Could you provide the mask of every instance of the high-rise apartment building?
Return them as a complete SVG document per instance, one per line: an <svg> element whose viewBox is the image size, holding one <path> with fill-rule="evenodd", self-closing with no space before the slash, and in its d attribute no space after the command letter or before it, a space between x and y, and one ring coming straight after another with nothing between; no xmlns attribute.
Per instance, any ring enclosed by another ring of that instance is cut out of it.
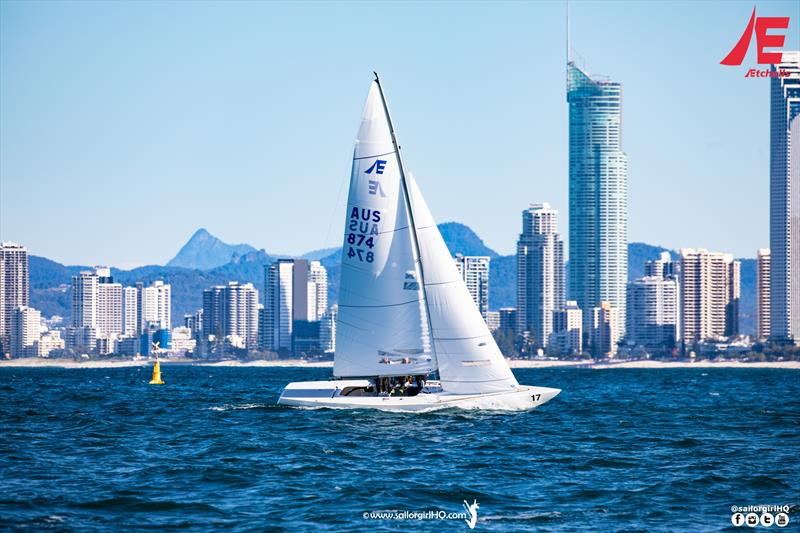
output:
<svg viewBox="0 0 800 533"><path fill-rule="evenodd" d="M328 310L328 286L327 269L321 265L320 261L308 261L308 295L309 321L320 321Z"/></svg>
<svg viewBox="0 0 800 533"><path fill-rule="evenodd" d="M72 301L71 322L73 327L78 328L88 328L97 329L98 295L98 291L99 279L95 271L83 271L72 277Z"/></svg>
<svg viewBox="0 0 800 533"><path fill-rule="evenodd" d="M590 76L572 61L567 62L567 98L569 109L569 297L576 300L580 309L589 310L599 306L601 302L609 302L618 314L620 330L624 329L626 310L627 254L627 158L622 148L622 87L620 83ZM592 318L592 312L583 318L588 321Z"/></svg>
<svg viewBox="0 0 800 533"><path fill-rule="evenodd" d="M665 277L660 275L644 276L631 282L627 285L627 320L626 337L628 341L636 346L642 346L648 349L657 351L661 350L666 351L676 347L680 334L680 306L678 280L671 275ZM663 271L653 268L652 272Z"/></svg>
<svg viewBox="0 0 800 533"><path fill-rule="evenodd" d="M265 267L265 296L264 303L267 325L264 337L267 349L275 351L285 350L290 352L292 348L292 340L293 320L295 316L295 303L305 302L307 308L307 293L296 302L293 294L295 261L291 260L280 260L270 265ZM307 312L297 309L298 313L307 316Z"/></svg>
<svg viewBox="0 0 800 533"><path fill-rule="evenodd" d="M10 340L11 326L11 320L15 309L22 306L29 306L30 302L29 269L28 251L24 247L12 242L1 242L0 247L0 356L10 353L11 344Z"/></svg>
<svg viewBox="0 0 800 533"><path fill-rule="evenodd" d="M516 308L512 307L503 307L498 310L499 318L499 322L498 329L512 333L516 331L518 320L518 313Z"/></svg>
<svg viewBox="0 0 800 533"><path fill-rule="evenodd" d="M489 308L489 281L490 257L486 256L465 256L461 254L456 254L454 260L459 273L482 316L486 322Z"/></svg>
<svg viewBox="0 0 800 533"><path fill-rule="evenodd" d="M602 302L599 306L592 309L592 318L590 334L590 343L592 354L596 357L602 357L609 358L616 355L620 338L619 317L617 310L608 302Z"/></svg>
<svg viewBox="0 0 800 533"><path fill-rule="evenodd" d="M10 341L11 347L10 354L15 357L33 357L38 356L38 344L40 339L41 329L41 315L39 311L27 306L20 306L13 310L11 317Z"/></svg>
<svg viewBox="0 0 800 533"><path fill-rule="evenodd" d="M252 283L240 284L236 282L229 282L224 291L224 320L223 327L226 336L235 336L243 340L245 349L256 349L258 344L258 292Z"/></svg>
<svg viewBox="0 0 800 533"><path fill-rule="evenodd" d="M776 76L771 78L770 153L770 337L777 342L792 342L800 345L800 51L783 52L781 64L773 65L772 69L787 72L789 76Z"/></svg>
<svg viewBox="0 0 800 533"><path fill-rule="evenodd" d="M659 259L653 260L647 260L645 263L645 277L673 278L678 281L680 276L680 263L672 259L671 255L668 251L664 251L660 255Z"/></svg>
<svg viewBox="0 0 800 533"><path fill-rule="evenodd" d="M171 330L171 285L167 284L160 280L154 281L150 286L141 286L140 289L141 306L140 317L142 324L142 330L147 329L151 324L156 323L159 329L166 330Z"/></svg>
<svg viewBox="0 0 800 533"><path fill-rule="evenodd" d="M583 317L582 310L577 306L577 302L573 300L565 301L564 306L553 313L553 331L550 336L550 341L546 352L551 355L556 355L565 356L582 354L583 348Z"/></svg>
<svg viewBox="0 0 800 533"><path fill-rule="evenodd" d="M517 245L517 333L530 332L536 345L544 348L548 345L550 334L553 330L553 312L564 305L564 268L563 241L558 232L558 212L550 207L547 203L532 205L522 212L522 230Z"/></svg>
<svg viewBox="0 0 800 533"><path fill-rule="evenodd" d="M765 340L770 338L770 266L771 253L769 249L758 249L756 263L757 290L756 299L756 331L758 340Z"/></svg>
<svg viewBox="0 0 800 533"><path fill-rule="evenodd" d="M728 254L686 248L681 250L681 275L680 288L682 341L690 343L736 335L738 331L738 319L740 288L740 263Z"/></svg>
<svg viewBox="0 0 800 533"><path fill-rule="evenodd" d="M96 267L91 271L83 271L72 277L72 327L81 328L94 328L97 338L113 338L125 332L124 323L124 311L123 288L121 284L115 283L108 267Z"/></svg>
<svg viewBox="0 0 800 533"><path fill-rule="evenodd" d="M225 312L224 297L225 286L220 285L203 290L203 309L202 337L206 342L212 335L216 338L221 338L225 336L224 321Z"/></svg>
<svg viewBox="0 0 800 533"><path fill-rule="evenodd" d="M138 292L136 288L131 286L122 288L122 324L123 334L128 336L137 335L139 332L138 328L139 324L138 309L139 309L138 300Z"/></svg>
<svg viewBox="0 0 800 533"><path fill-rule="evenodd" d="M328 310L321 319L320 324L320 347L323 352L330 353L335 352L336 340L336 322L338 314L338 305L334 304Z"/></svg>
<svg viewBox="0 0 800 533"><path fill-rule="evenodd" d="M732 261L728 270L728 303L726 307L726 323L725 336L730 337L734 337L740 334L739 315L740 317L741 283L741 262L737 260Z"/></svg>
<svg viewBox="0 0 800 533"><path fill-rule="evenodd" d="M98 336L110 338L115 337L123 333L123 286L119 283L115 283L108 267L96 267L95 273L98 277L97 290L97 310L96 325L98 332Z"/></svg>
<svg viewBox="0 0 800 533"><path fill-rule="evenodd" d="M291 352L293 351L295 325L301 325L304 347L309 347L312 328L305 327L306 323L318 321L327 309L327 270L317 261L310 261L302 259L281 259L265 268L265 298L264 302L266 329L261 339L269 350Z"/></svg>

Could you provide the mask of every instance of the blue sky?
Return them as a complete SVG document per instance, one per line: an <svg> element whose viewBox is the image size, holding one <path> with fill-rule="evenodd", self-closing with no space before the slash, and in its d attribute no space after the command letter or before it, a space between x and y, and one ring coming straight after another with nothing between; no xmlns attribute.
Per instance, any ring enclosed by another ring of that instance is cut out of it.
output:
<svg viewBox="0 0 800 533"><path fill-rule="evenodd" d="M229 242L246 242L274 253L297 253L340 244L352 144L373 69L381 73L406 161L437 219L465 222L500 253L511 253L520 228L520 213L528 203L547 201L562 212L561 231L567 235L567 105L565 99L565 6L563 2L413 3L12 2L0 2L0 239L21 242L33 253L71 264L109 264L123 267L167 262L199 226ZM768 245L769 81L743 77L746 69L755 65L755 40L741 68L718 64L742 34L754 4L746 2L571 2L572 43L591 71L624 83L624 148L629 158L629 239L672 247L702 247L747 256ZM758 1L758 16L791 16L785 50L798 48L800 3Z"/></svg>

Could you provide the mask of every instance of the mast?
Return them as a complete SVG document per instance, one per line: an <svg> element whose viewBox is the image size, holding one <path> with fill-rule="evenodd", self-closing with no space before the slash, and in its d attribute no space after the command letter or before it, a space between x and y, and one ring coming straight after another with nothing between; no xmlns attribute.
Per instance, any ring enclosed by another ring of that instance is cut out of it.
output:
<svg viewBox="0 0 800 533"><path fill-rule="evenodd" d="M396 137L385 96L377 72L373 72L375 76L375 81L378 87L386 117L390 132L391 139L397 156L400 178L410 222L413 246L416 253L419 267L420 279L419 281L421 286L429 332L430 345L437 374L438 376L438 360L436 356L436 352L428 300L425 287L423 262L422 261L416 227L403 165L399 146Z"/></svg>

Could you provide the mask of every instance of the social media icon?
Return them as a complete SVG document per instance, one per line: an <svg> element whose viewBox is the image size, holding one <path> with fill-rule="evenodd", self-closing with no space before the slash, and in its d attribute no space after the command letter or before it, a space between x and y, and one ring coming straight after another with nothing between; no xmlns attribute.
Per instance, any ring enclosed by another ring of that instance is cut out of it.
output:
<svg viewBox="0 0 800 533"><path fill-rule="evenodd" d="M755 513L748 513L746 516L746 524L750 527L754 527L758 525L759 521L759 516Z"/></svg>
<svg viewBox="0 0 800 533"><path fill-rule="evenodd" d="M766 512L761 514L760 520L760 524L765 527L770 527L774 522L774 518L772 514Z"/></svg>
<svg viewBox="0 0 800 533"><path fill-rule="evenodd" d="M743 525L745 520L745 518L744 514L740 513L735 513L731 516L731 520L733 525L738 527Z"/></svg>
<svg viewBox="0 0 800 533"><path fill-rule="evenodd" d="M785 527L787 526L789 522L789 518L787 513L778 513L775 517L775 524L779 527Z"/></svg>

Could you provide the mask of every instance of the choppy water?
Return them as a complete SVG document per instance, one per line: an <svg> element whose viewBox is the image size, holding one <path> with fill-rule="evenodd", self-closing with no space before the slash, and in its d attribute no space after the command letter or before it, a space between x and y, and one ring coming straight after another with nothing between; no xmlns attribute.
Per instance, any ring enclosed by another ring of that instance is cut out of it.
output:
<svg viewBox="0 0 800 533"><path fill-rule="evenodd" d="M0 528L96 530L148 529L335 531L377 530L467 531L463 520L386 521L363 519L364 512L385 510L462 512L462 500L479 502L477 531L698 531L739 530L731 526L731 505L791 504L789 531L800 524L800 371L765 369L687 369L631 370L548 369L515 371L522 383L562 388L564 393L537 411L504 415L457 411L413 415L359 411L303 410L275 406L280 389L289 381L327 378L328 369L164 367L165 386L148 386L149 369L0 369Z"/></svg>

